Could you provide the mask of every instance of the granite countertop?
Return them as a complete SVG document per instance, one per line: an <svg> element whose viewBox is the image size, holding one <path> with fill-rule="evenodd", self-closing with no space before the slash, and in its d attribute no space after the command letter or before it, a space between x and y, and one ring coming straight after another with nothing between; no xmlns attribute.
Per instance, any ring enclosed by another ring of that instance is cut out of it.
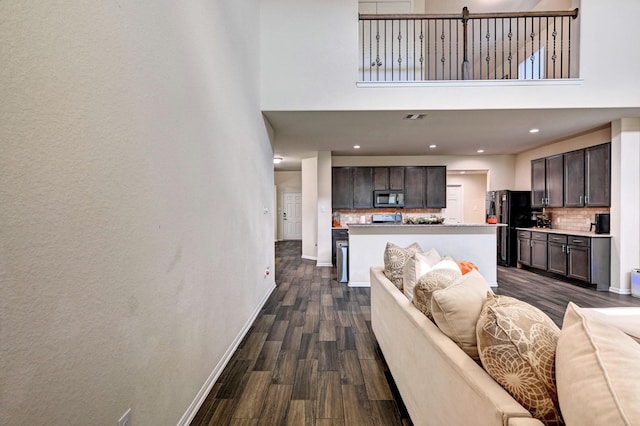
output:
<svg viewBox="0 0 640 426"><path fill-rule="evenodd" d="M532 228L515 228L518 230L530 231L535 232L540 232L554 234L559 234L577 236L596 238L611 238L611 234L597 234L593 232L583 231L578 231L562 229L542 228L538 228L534 227Z"/></svg>

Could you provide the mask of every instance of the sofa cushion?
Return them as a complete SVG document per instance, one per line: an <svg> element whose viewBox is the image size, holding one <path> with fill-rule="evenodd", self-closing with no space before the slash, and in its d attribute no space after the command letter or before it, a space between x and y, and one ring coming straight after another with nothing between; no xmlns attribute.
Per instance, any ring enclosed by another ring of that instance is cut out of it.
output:
<svg viewBox="0 0 640 426"><path fill-rule="evenodd" d="M546 314L536 307L511 297L493 295L488 293L476 327L479 356L484 369L536 418L548 425L558 425L563 423L558 406L555 378L555 355L557 342L560 330Z"/></svg>
<svg viewBox="0 0 640 426"><path fill-rule="evenodd" d="M413 290L418 279L423 275L431 270L433 266L439 262L441 258L440 254L433 248L424 253L416 252L405 264L403 270L403 291L406 297L411 301L413 300Z"/></svg>
<svg viewBox="0 0 640 426"><path fill-rule="evenodd" d="M432 292L449 286L462 277L462 275L456 263L449 257L445 257L440 261L431 270L419 278L414 288L414 296L413 303L419 310L429 318L433 320L431 312L431 302Z"/></svg>
<svg viewBox="0 0 640 426"><path fill-rule="evenodd" d="M492 293L490 286L482 275L476 270L471 270L451 285L433 292L431 302L431 311L434 321L441 331L454 341L466 354L477 360L479 359L476 332L476 325L488 292Z"/></svg>
<svg viewBox="0 0 640 426"><path fill-rule="evenodd" d="M592 425L640 425L640 402L637 397L640 393L640 345L622 331L604 322L570 302L564 316L563 325L558 342L556 360L557 387L560 406L567 424Z"/></svg>
<svg viewBox="0 0 640 426"><path fill-rule="evenodd" d="M398 289L403 290L403 271L405 263L417 252L423 251L418 243L414 243L405 248L403 248L393 243L388 242L385 249L384 256L385 275Z"/></svg>

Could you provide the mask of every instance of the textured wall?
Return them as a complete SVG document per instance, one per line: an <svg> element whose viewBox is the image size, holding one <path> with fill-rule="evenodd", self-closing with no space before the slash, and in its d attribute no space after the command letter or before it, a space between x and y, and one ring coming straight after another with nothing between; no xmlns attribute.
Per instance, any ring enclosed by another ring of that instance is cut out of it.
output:
<svg viewBox="0 0 640 426"><path fill-rule="evenodd" d="M259 25L258 2L113 0L97 2L5 0L0 3L0 275L0 424L113 424L131 406L135 425L174 425L181 419L273 286L273 274L264 278L264 268L273 266L273 156L259 108L258 48L255 34L245 30Z"/></svg>

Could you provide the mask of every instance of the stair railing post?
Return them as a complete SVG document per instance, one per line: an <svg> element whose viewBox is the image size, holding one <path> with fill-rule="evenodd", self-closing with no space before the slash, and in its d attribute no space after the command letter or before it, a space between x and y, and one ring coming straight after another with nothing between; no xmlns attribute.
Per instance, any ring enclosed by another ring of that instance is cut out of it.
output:
<svg viewBox="0 0 640 426"><path fill-rule="evenodd" d="M468 51L468 28L469 12L468 7L464 6L462 12L463 36L463 53L462 76L462 80L470 80L469 72Z"/></svg>

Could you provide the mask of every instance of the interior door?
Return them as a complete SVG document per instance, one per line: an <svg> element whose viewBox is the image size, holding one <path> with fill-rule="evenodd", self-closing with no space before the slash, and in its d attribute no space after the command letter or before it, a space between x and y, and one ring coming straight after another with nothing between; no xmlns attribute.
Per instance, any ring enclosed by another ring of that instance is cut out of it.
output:
<svg viewBox="0 0 640 426"><path fill-rule="evenodd" d="M443 209L443 214L445 218L445 222L448 224L457 224L464 223L464 202L462 190L462 185L447 185L447 205L446 209Z"/></svg>
<svg viewBox="0 0 640 426"><path fill-rule="evenodd" d="M291 193L287 192L283 194L283 216L282 220L283 226L283 240L302 240L302 234L301 228L302 222L302 206L301 193Z"/></svg>

